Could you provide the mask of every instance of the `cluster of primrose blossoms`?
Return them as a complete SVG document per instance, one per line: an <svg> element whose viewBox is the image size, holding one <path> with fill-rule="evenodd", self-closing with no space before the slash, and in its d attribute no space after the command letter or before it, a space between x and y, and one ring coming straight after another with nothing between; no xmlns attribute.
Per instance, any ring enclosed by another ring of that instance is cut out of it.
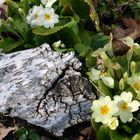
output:
<svg viewBox="0 0 140 140"><path fill-rule="evenodd" d="M95 122L100 122L110 127L110 129L114 130L118 127L119 123L118 118L118 116L123 123L130 122L132 121L133 117L132 111L133 112L138 111L140 104L138 101L132 99L133 96L131 92L127 92L123 91L120 96L116 95L115 97L114 95L114 100L111 100L111 98L109 96L101 97L97 100L93 101L91 109L93 111L92 118L95 119Z"/></svg>
<svg viewBox="0 0 140 140"><path fill-rule="evenodd" d="M30 24L31 27L33 28L37 26L44 26L46 28L53 28L55 23L58 23L59 19L58 21L58 15L56 14L55 13L53 8L52 7L53 3L57 1L55 0L41 0L41 1L43 5L37 6L35 6L31 9L30 9L26 18L27 19L27 23Z"/></svg>

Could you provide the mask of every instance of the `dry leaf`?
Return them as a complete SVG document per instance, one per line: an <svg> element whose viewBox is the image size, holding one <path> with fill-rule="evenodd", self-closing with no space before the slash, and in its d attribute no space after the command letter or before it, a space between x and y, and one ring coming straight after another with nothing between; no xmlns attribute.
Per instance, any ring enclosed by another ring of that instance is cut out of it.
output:
<svg viewBox="0 0 140 140"><path fill-rule="evenodd" d="M6 137L7 134L11 131L15 131L19 128L17 126L5 128L7 127L3 126L4 125L0 123L0 140L1 140L5 137Z"/></svg>
<svg viewBox="0 0 140 140"><path fill-rule="evenodd" d="M136 38L140 37L140 20L136 20L131 18L124 18L123 20L124 26L126 26L128 31L128 29L131 29L132 30L131 33L127 34L129 35L126 35L134 39L135 41Z"/></svg>
<svg viewBox="0 0 140 140"><path fill-rule="evenodd" d="M84 129L80 131L81 136L78 136L80 137L76 140L89 140L91 136L92 128L93 127L88 127L84 128ZM95 137L94 136L94 138L95 138ZM93 140L94 140L94 139L93 138Z"/></svg>
<svg viewBox="0 0 140 140"><path fill-rule="evenodd" d="M116 56L120 56L126 54L129 49L130 48L121 41L119 39L127 37L130 37L135 40L136 39L139 37L140 37L140 21L138 20L137 20L130 18L124 18L123 21L123 23L126 28L127 29L120 28L122 27L118 27L111 33L113 33L113 37L114 37L113 41L112 45L113 43L113 49L114 53Z"/></svg>
<svg viewBox="0 0 140 140"><path fill-rule="evenodd" d="M112 42L113 46L113 51L116 56L121 56L127 53L130 48L125 44L121 41L116 39L115 38Z"/></svg>

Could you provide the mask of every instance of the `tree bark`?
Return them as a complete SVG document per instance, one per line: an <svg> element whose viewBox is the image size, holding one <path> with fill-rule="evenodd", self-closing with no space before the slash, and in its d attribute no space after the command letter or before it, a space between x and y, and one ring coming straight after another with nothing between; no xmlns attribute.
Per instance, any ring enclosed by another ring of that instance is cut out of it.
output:
<svg viewBox="0 0 140 140"><path fill-rule="evenodd" d="M81 64L75 56L76 55L72 52L64 54L58 52L52 51L48 44L44 44L37 48L26 50L9 54L0 54L0 113L4 114L5 116L16 117L23 119L32 124L38 126L45 128L49 132L56 136L61 136L64 129L76 124L80 122L86 121L90 119L90 114L89 110L92 102L96 97L95 93L92 92L92 88L88 80L80 75L80 70Z"/></svg>

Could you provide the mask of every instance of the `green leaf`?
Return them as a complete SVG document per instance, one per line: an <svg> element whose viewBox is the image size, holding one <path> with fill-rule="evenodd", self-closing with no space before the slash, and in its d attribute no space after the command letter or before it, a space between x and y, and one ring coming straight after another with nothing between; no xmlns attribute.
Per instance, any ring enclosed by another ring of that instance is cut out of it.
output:
<svg viewBox="0 0 140 140"><path fill-rule="evenodd" d="M4 48L3 49L4 52L9 52L15 49L20 46L23 42L24 41L18 41L16 42L11 44Z"/></svg>
<svg viewBox="0 0 140 140"><path fill-rule="evenodd" d="M16 134L19 139L20 140L26 140L27 138L28 132L26 128L22 127L17 130L19 131L16 131Z"/></svg>
<svg viewBox="0 0 140 140"><path fill-rule="evenodd" d="M4 53L7 53L15 49L23 43L23 40L22 40L15 42L13 39L9 38L3 38L0 42L0 47Z"/></svg>
<svg viewBox="0 0 140 140"><path fill-rule="evenodd" d="M22 39L21 41L13 42L10 43L6 45L5 43L2 48L3 52L7 53L15 49L19 46L24 42ZM3 41L3 43L4 43L4 42Z"/></svg>
<svg viewBox="0 0 140 140"><path fill-rule="evenodd" d="M80 18L75 18L77 19L72 19L71 22L70 22L64 26L70 28L77 36L79 29L78 25L79 19Z"/></svg>
<svg viewBox="0 0 140 140"><path fill-rule="evenodd" d="M134 2L136 1L129 3L130 8L134 11L138 11L139 10L140 12L140 2Z"/></svg>
<svg viewBox="0 0 140 140"><path fill-rule="evenodd" d="M140 140L140 133L139 133L135 135L132 139L133 140Z"/></svg>
<svg viewBox="0 0 140 140"><path fill-rule="evenodd" d="M40 140L40 138L36 132L35 134L35 132L30 130L28 136L30 140Z"/></svg>
<svg viewBox="0 0 140 140"><path fill-rule="evenodd" d="M111 140L110 137L109 133L110 129L107 127L103 125L101 126L100 127L97 134L97 140L102 140L106 139L107 140ZM121 139L120 138L120 140L121 140Z"/></svg>
<svg viewBox="0 0 140 140"><path fill-rule="evenodd" d="M89 5L90 9L89 15L91 19L94 23L97 31L100 31L99 22L99 18L95 8L92 0L83 0Z"/></svg>
<svg viewBox="0 0 140 140"><path fill-rule="evenodd" d="M81 55L79 56L84 56L88 50L89 48L90 47L83 44L76 44L74 47L76 51Z"/></svg>
<svg viewBox="0 0 140 140"><path fill-rule="evenodd" d="M91 46L92 44L92 38L89 32L85 30L84 31L81 27L81 29L79 29L79 34L78 34L81 40L81 43L87 46Z"/></svg>
<svg viewBox="0 0 140 140"><path fill-rule="evenodd" d="M108 96L112 97L112 94L109 88L100 80L98 80L98 87L101 92L99 93L103 96Z"/></svg>
<svg viewBox="0 0 140 140"><path fill-rule="evenodd" d="M69 18L65 18L61 20L60 20L59 24L58 24L54 27L50 29L48 29L44 27L38 27L34 29L33 28L33 33L37 35L40 35L45 36L53 34L67 27L70 28L76 35L78 33L78 29L77 22L79 21L76 21L72 18L73 19Z"/></svg>
<svg viewBox="0 0 140 140"><path fill-rule="evenodd" d="M85 19L89 19L89 15L90 9L87 3L84 2L84 0L70 0L72 5L73 10L74 10L79 17Z"/></svg>
<svg viewBox="0 0 140 140"><path fill-rule="evenodd" d="M86 55L85 61L86 65L89 69L96 66L96 62L97 62L95 57L92 56L93 52L93 50L88 50L91 51L87 54L89 55Z"/></svg>
<svg viewBox="0 0 140 140"><path fill-rule="evenodd" d="M122 124L122 129L123 127L125 131L131 134L133 131L133 129L129 126L125 124L123 126Z"/></svg>
<svg viewBox="0 0 140 140"><path fill-rule="evenodd" d="M117 132L115 129L114 131L110 131L110 136L111 140L128 140L128 139L127 135L122 134Z"/></svg>
<svg viewBox="0 0 140 140"><path fill-rule="evenodd" d="M92 39L91 47L95 50L101 47L103 48L108 42L109 44L109 37L105 35L97 34L93 36Z"/></svg>
<svg viewBox="0 0 140 140"><path fill-rule="evenodd" d="M34 29L33 28L33 33L37 35L40 35L45 36L53 34L59 31L65 27L63 26L54 26L56 27L49 29L44 28L46 27L38 27Z"/></svg>

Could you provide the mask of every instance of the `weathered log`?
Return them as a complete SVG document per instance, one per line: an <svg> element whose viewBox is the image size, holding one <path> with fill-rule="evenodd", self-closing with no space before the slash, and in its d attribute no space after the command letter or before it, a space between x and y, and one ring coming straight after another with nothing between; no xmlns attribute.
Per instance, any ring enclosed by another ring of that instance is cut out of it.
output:
<svg viewBox="0 0 140 140"><path fill-rule="evenodd" d="M0 112L6 116L15 117L21 118L34 125L43 127L49 132L57 136L61 136L64 129L76 124L90 119L89 110L92 101L96 97L92 90L91 86L87 79L82 77L78 71L80 70L81 64L75 56L73 52L68 53L64 54L58 52L52 51L48 44L44 44L37 48L26 50L9 54L0 54Z"/></svg>

